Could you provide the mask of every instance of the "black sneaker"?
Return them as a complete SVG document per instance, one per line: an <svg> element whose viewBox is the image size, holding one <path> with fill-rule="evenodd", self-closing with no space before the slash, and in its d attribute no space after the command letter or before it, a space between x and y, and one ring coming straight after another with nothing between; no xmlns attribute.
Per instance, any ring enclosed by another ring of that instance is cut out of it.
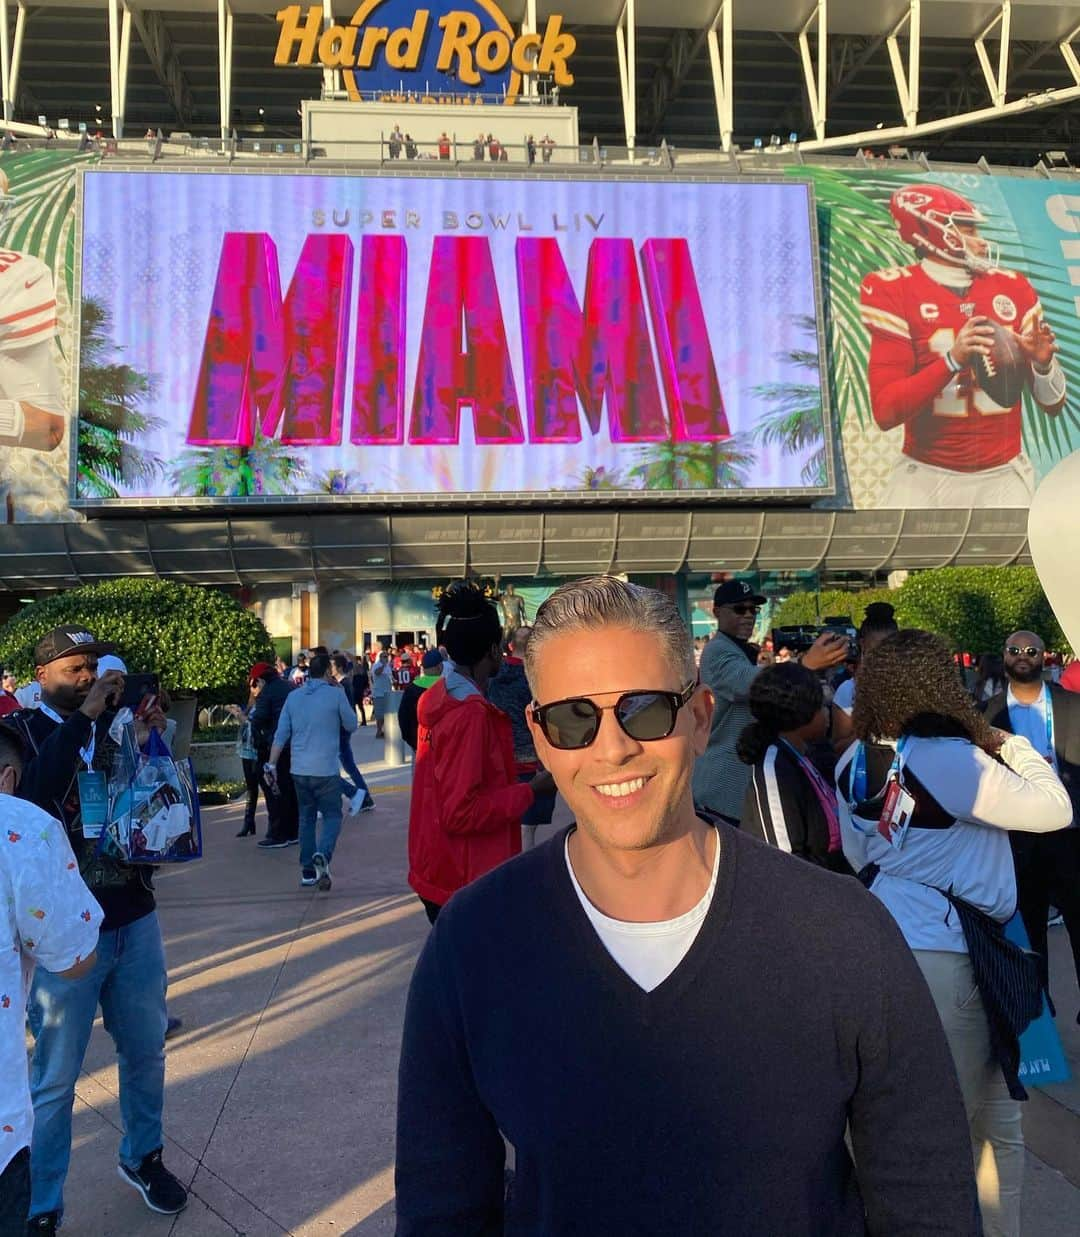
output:
<svg viewBox="0 0 1080 1237"><path fill-rule="evenodd" d="M273 849L284 848L290 845L289 841L276 839L271 837L265 837L257 842L256 847L266 849Z"/></svg>
<svg viewBox="0 0 1080 1237"><path fill-rule="evenodd" d="M300 885L303 887L311 887L317 885L317 875L314 867L306 867L301 869Z"/></svg>
<svg viewBox="0 0 1080 1237"><path fill-rule="evenodd" d="M136 1171L122 1164L118 1165L119 1176L139 1191L149 1209L160 1214L171 1215L179 1213L187 1206L188 1192L178 1179L165 1168L162 1162L162 1152L160 1148L145 1156Z"/></svg>
<svg viewBox="0 0 1080 1237"><path fill-rule="evenodd" d="M27 1237L41 1237L45 1235L49 1237L55 1237L58 1225L58 1212L50 1212L31 1217L27 1222Z"/></svg>
<svg viewBox="0 0 1080 1237"><path fill-rule="evenodd" d="M167 1020L167 1026L165 1034L166 1041L179 1033L183 1026L183 1022L182 1018L169 1016Z"/></svg>

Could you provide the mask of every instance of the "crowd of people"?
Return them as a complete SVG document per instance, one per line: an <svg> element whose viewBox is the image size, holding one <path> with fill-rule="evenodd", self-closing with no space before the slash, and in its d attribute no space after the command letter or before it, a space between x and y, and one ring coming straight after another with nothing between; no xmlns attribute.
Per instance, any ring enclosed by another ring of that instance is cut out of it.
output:
<svg viewBox="0 0 1080 1237"><path fill-rule="evenodd" d="M499 138L490 133L480 132L468 146L459 143L443 130L435 141L429 144L431 149L425 149L408 133L403 131L396 124L386 139L387 154L390 160L435 159L445 161L461 157L467 149L473 162L505 163L511 161L511 151ZM535 165L538 156L543 164L550 164L557 145L548 133L538 139L530 133L516 148L519 153L523 150L526 164ZM455 153L455 147L459 147L460 153Z"/></svg>
<svg viewBox="0 0 1080 1237"><path fill-rule="evenodd" d="M234 707L248 793L241 836L254 834L261 795L269 823L260 847L299 846L300 885L326 892L344 815L375 808L350 744L369 704L379 734L395 690L402 736L415 754L408 831L408 880L432 926L410 986L400 1060L396 1185L400 1237L445 1233L708 1232L720 1214L727 1230L752 1236L924 1232L1019 1237L1023 1162L1021 1033L1044 1007L1073 1010L1077 993L1050 992L1048 922L1061 914L1080 980L1080 697L1052 679L1040 634L1018 630L971 676L939 635L901 628L888 604L870 605L856 638L828 629L803 653L763 660L751 638L764 598L742 580L725 581L714 594L715 634L699 648L667 595L605 575L558 588L529 623L512 588L496 602L468 582L439 595L434 647L374 648L354 658L322 647L250 668L248 698ZM23 992L22 959L38 965L25 996L36 1048L26 1077L20 1003L0 1011L0 1070L22 1080L1 1102L0 1234L55 1232L63 1213L75 1081L99 1003L120 1060L120 1174L158 1212L180 1211L187 1192L161 1162L166 969L149 870L102 858L85 823L95 781L113 761L120 669L103 669L111 649L91 633L57 629L35 649L37 701L0 721L0 804L8 845L0 848L9 940L0 941L5 991ZM537 846L537 829L551 823L558 793L575 823ZM137 716L140 739L170 724L158 703ZM1017 911L1031 947L1025 951L1004 929ZM1 701L19 692L5 676Z"/></svg>

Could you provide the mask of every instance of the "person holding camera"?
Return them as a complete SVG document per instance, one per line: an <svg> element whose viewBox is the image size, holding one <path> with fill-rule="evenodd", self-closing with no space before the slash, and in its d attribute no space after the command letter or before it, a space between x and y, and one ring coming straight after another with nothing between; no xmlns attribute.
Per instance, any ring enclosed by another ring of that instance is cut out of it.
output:
<svg viewBox="0 0 1080 1237"><path fill-rule="evenodd" d="M751 768L740 760L737 750L738 738L753 719L748 702L750 686L761 669L757 664L758 648L749 643L760 608L767 599L755 593L748 581L728 580L715 589L713 611L718 631L702 653L699 669L700 681L711 689L716 700L708 746L695 765L692 786L695 803L735 826L739 823L750 778ZM841 633L823 633L802 657L802 665L813 671L828 669L843 662L848 652L848 641Z"/></svg>
<svg viewBox="0 0 1080 1237"><path fill-rule="evenodd" d="M69 1164L75 1088L99 1004L118 1053L122 1132L118 1171L122 1179L139 1191L151 1211L175 1215L187 1205L187 1189L162 1163L167 977L162 937L157 918L150 869L96 853L104 818L108 776L119 749L109 732L124 688L124 676L116 669L97 676L97 659L113 649L86 630L64 627L48 632L35 647L35 676L42 689L38 709L15 714L9 719L20 731L30 751L17 793L63 822L84 880L104 912L95 967L84 977L69 981L39 970L31 988L28 1016L35 1043L31 1067L31 1092L35 1115L31 1157L32 1192L29 1233L55 1233L64 1211L63 1189ZM153 702L135 718L136 739L142 745L153 728L164 732L165 716Z"/></svg>

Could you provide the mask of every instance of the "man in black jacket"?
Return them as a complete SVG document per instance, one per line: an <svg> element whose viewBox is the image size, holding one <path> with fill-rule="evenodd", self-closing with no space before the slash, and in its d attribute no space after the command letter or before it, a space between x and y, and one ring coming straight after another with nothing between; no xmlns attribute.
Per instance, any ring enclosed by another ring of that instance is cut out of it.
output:
<svg viewBox="0 0 1080 1237"><path fill-rule="evenodd" d="M49 632L35 647L36 678L43 689L39 709L11 715L31 751L18 794L61 820L67 830L82 875L104 912L96 965L85 978L65 982L39 969L33 983L27 1013L35 1041L30 1084L35 1116L31 1156L32 1194L29 1233L55 1233L63 1212L63 1189L70 1157L72 1108L76 1082L99 1003L118 1052L121 1115L124 1129L119 1158L120 1177L139 1191L150 1210L174 1215L187 1205L186 1188L162 1165L166 970L162 939L156 915L150 868L124 863L96 852L102 822L95 825L83 804L99 798L119 749L109 733L124 683L123 674L112 670L97 678L97 657L113 650L85 630L64 627ZM152 726L164 730L165 718L156 706L135 724L137 741L144 742Z"/></svg>
<svg viewBox="0 0 1080 1237"><path fill-rule="evenodd" d="M256 844L260 849L276 849L299 843L299 818L295 787L291 776L290 747L286 744L276 765L274 786L270 787L267 795L268 827L266 836ZM275 732L286 699L293 689L293 685L269 665L265 665L258 676L264 684L251 715L252 735L261 769L268 762Z"/></svg>
<svg viewBox="0 0 1080 1237"><path fill-rule="evenodd" d="M1038 954L1041 978L1049 993L1047 926L1049 908L1055 905L1062 914L1070 940L1077 976L1080 984L1080 818L1080 697L1043 680L1044 642L1037 634L1019 630L1008 637L1003 654L1008 687L989 701L985 714L993 726L1011 733L1023 734L1054 766L1074 805L1074 822L1069 828L1048 834L1009 833L1017 874L1018 904L1031 945Z"/></svg>

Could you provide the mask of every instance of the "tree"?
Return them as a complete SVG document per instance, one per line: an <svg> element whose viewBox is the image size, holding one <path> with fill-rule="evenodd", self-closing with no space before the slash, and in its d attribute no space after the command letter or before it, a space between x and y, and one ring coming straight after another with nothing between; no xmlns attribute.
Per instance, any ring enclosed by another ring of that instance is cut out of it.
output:
<svg viewBox="0 0 1080 1237"><path fill-rule="evenodd" d="M273 647L268 632L258 617L219 590L150 578L127 578L78 587L26 606L0 628L0 663L13 667L22 680L33 676L33 647L43 634L60 625L75 624L114 644L131 672L155 672L166 690L197 690L206 704L220 698L239 700L251 666L259 660L273 661Z"/></svg>
<svg viewBox="0 0 1080 1237"><path fill-rule="evenodd" d="M801 470L801 479L806 485L825 486L828 474L820 375L820 357L817 348L817 324L813 317L799 315L792 320L796 329L807 337L813 348L793 348L777 357L788 367L805 371L813 380L805 382L789 381L761 384L752 388L752 394L771 408L758 417L753 433L753 440L763 446L780 444L785 454L800 456L810 451Z"/></svg>
<svg viewBox="0 0 1080 1237"><path fill-rule="evenodd" d="M745 435L737 434L720 443L676 441L672 438L642 447L639 453L639 462L630 469L628 477L642 482L643 488L668 491L690 489L741 488L747 484L747 475L756 458Z"/></svg>
<svg viewBox="0 0 1080 1237"><path fill-rule="evenodd" d="M171 474L178 493L200 497L243 497L296 493L296 482L306 474L306 465L294 452L293 448L263 436L256 426L255 441L252 446L204 448L192 448L182 453Z"/></svg>
<svg viewBox="0 0 1080 1237"><path fill-rule="evenodd" d="M773 626L791 626L818 625L827 617L847 616L856 628L860 626L865 616L866 607L874 602L883 601L897 607L900 600L900 591L887 589L868 589L856 592L833 589L817 592L800 592L792 594L781 602L773 617Z"/></svg>
<svg viewBox="0 0 1080 1237"><path fill-rule="evenodd" d="M142 436L163 423L142 410L142 405L154 395L153 379L127 365L109 359L114 350L111 319L106 307L89 297L82 303L79 384L77 491L80 498L117 498L119 486L132 487L151 480L162 471L161 460L138 443Z"/></svg>

